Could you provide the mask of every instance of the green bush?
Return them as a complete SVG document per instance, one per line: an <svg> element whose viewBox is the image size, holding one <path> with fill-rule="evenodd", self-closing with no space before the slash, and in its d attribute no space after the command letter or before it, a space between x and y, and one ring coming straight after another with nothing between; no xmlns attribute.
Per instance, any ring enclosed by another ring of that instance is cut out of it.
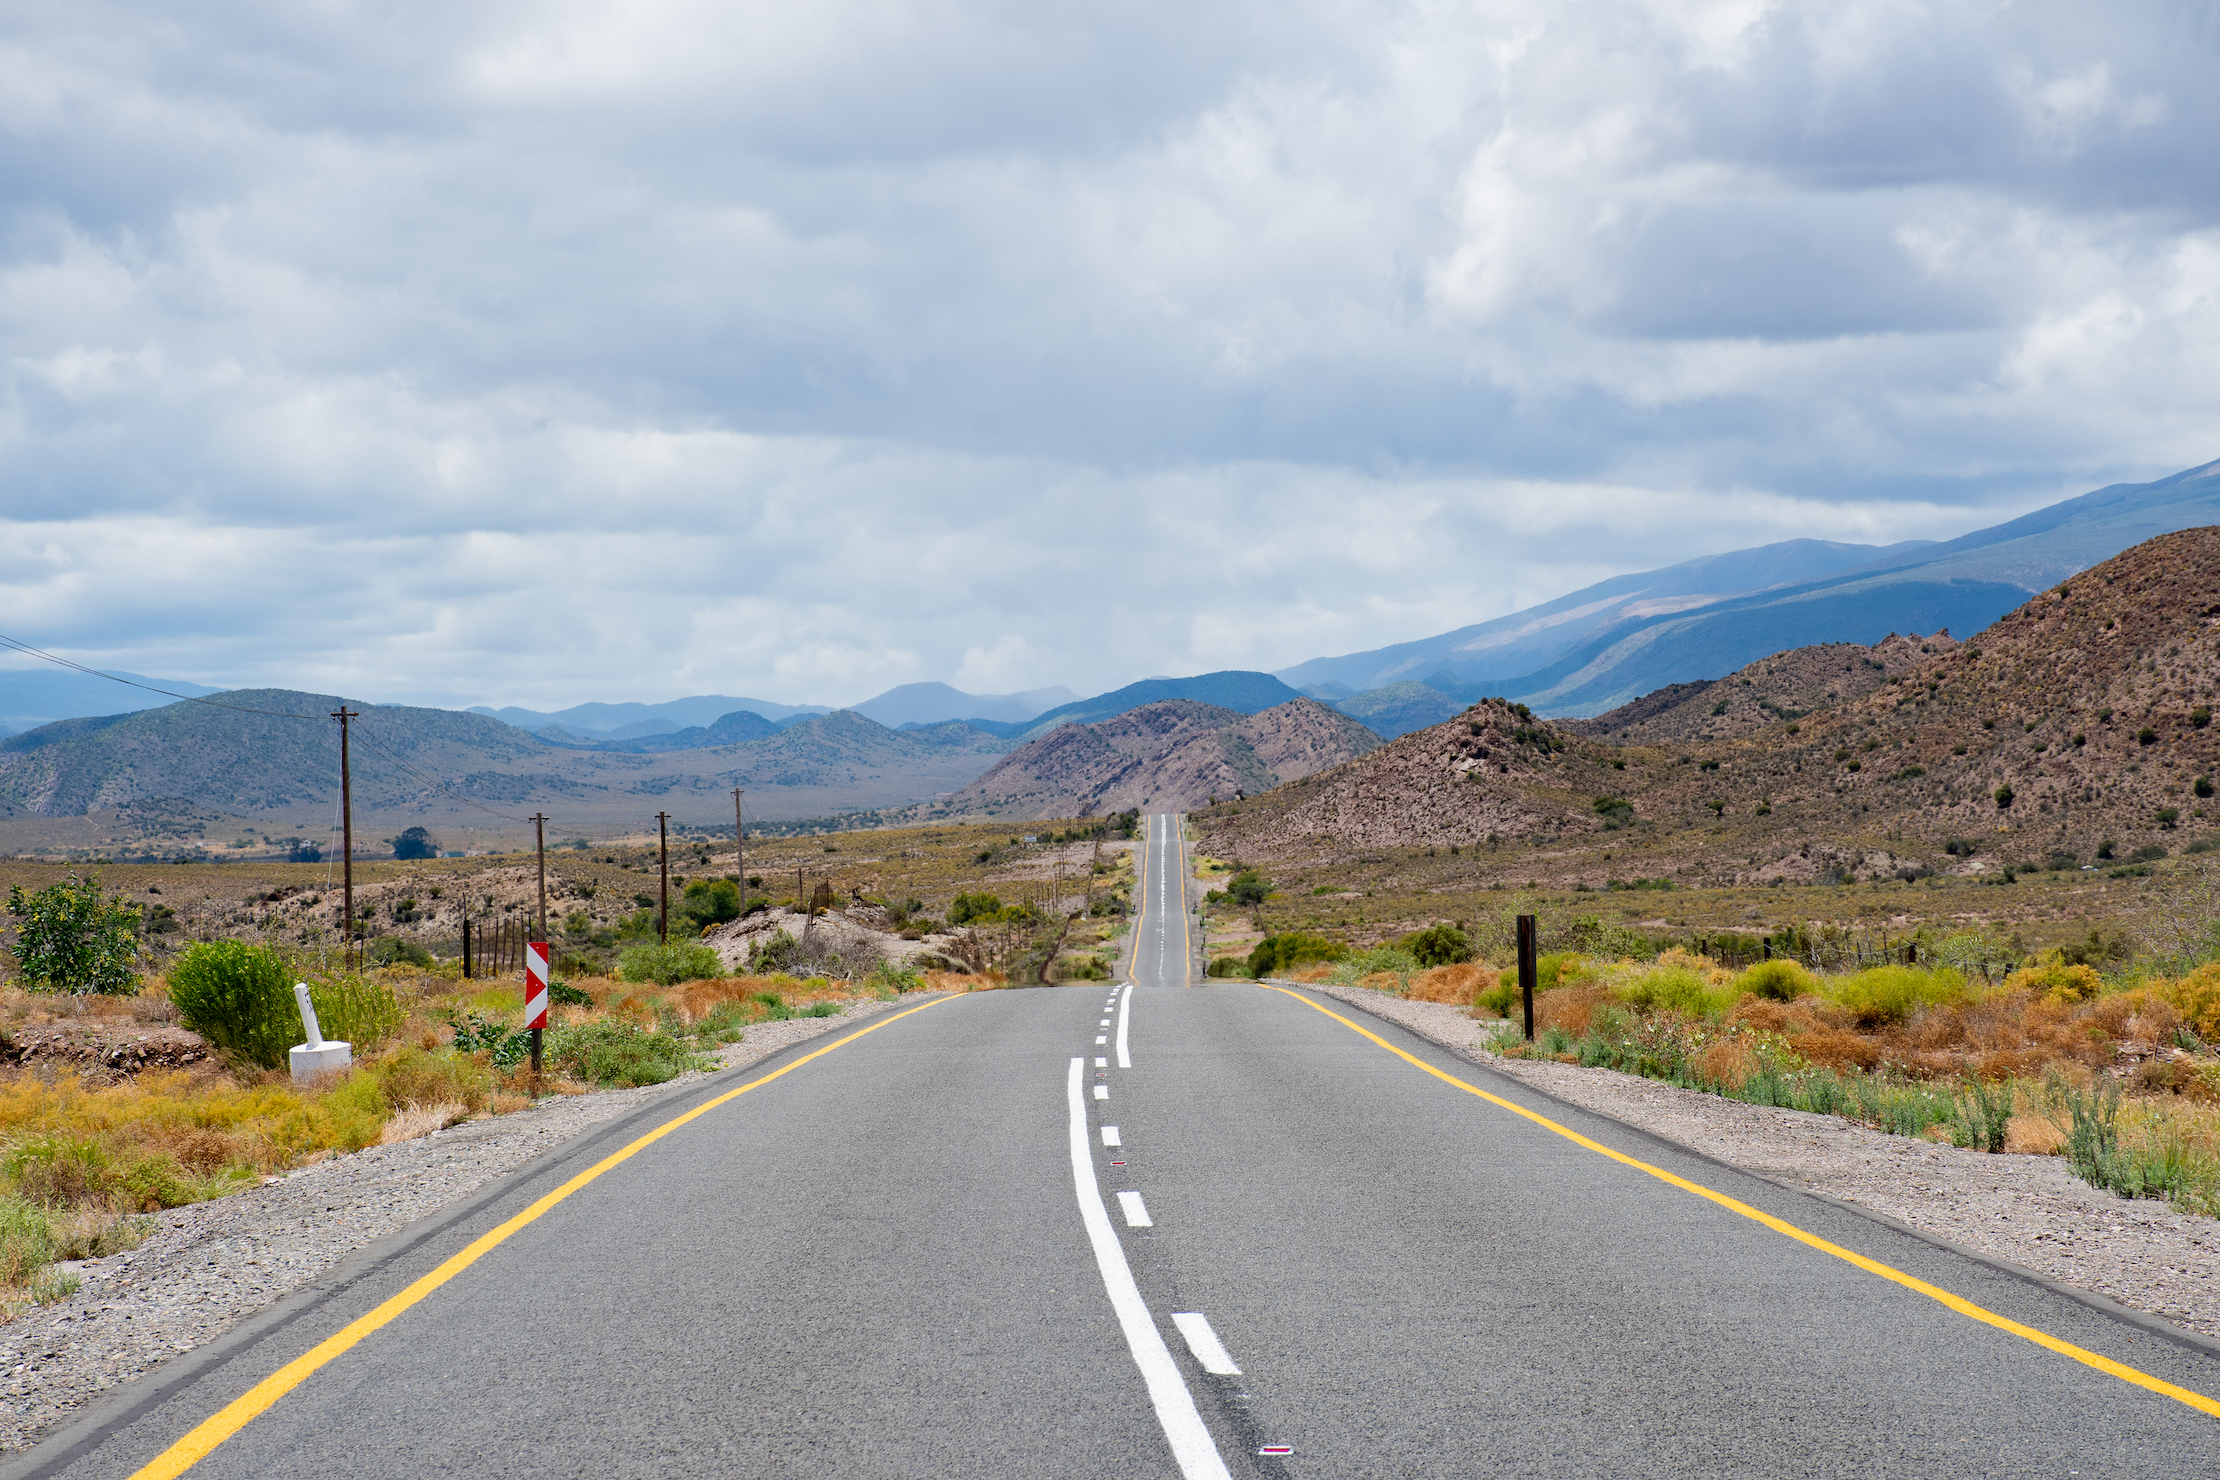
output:
<svg viewBox="0 0 2220 1480"><path fill-rule="evenodd" d="M1248 958L1237 955L1217 957L1208 963L1205 973L1206 977L1222 979L1228 978L1250 979L1251 972Z"/></svg>
<svg viewBox="0 0 2220 1480"><path fill-rule="evenodd" d="M989 918L1000 914L1003 906L997 895L986 893L959 893L952 902L946 915L950 926L960 926Z"/></svg>
<svg viewBox="0 0 2220 1480"><path fill-rule="evenodd" d="M1469 939L1463 931L1446 924L1439 924L1405 937L1399 944L1419 961L1421 965L1429 968L1461 963L1472 959L1474 951Z"/></svg>
<svg viewBox="0 0 2220 1480"><path fill-rule="evenodd" d="M679 909L682 916L694 929L696 934L714 925L724 923L739 917L742 905L739 887L734 881L721 878L714 880L693 880L686 885Z"/></svg>
<svg viewBox="0 0 2220 1480"><path fill-rule="evenodd" d="M385 1104L394 1111L411 1104L459 1103L474 1111L483 1107L493 1080L485 1067L472 1058L452 1053L411 1047L376 1065L371 1071Z"/></svg>
<svg viewBox="0 0 2220 1480"><path fill-rule="evenodd" d="M303 1039L304 1030L292 991L292 976L284 961L268 949L236 941L196 942L180 955L169 971L170 995L184 1025L219 1049L267 1069L285 1065L289 1048Z"/></svg>
<svg viewBox="0 0 2220 1480"><path fill-rule="evenodd" d="M1248 975L1259 979L1307 964L1338 961L1348 953L1345 945L1326 937L1303 932L1288 932L1264 937L1252 950L1248 960Z"/></svg>
<svg viewBox="0 0 2220 1480"><path fill-rule="evenodd" d="M1702 972L1690 966L1652 966L1619 983L1614 994L1629 1004L1646 1011L1669 1010L1690 1018L1719 1018L1741 995L1737 987L1710 987Z"/></svg>
<svg viewBox="0 0 2220 1480"><path fill-rule="evenodd" d="M1960 972L1946 968L1932 971L1915 967L1894 965L1875 967L1845 976L1822 979L1818 988L1824 996L1849 1011L1860 1026L1870 1027L1907 1021L1917 1007L1955 1004L1966 999L1965 980Z"/></svg>
<svg viewBox="0 0 2220 1480"><path fill-rule="evenodd" d="M571 1076L606 1087L630 1087L663 1083L688 1070L708 1067L709 1060L689 1053L675 1037L612 1018L554 1031L546 1051L549 1065Z"/></svg>
<svg viewBox="0 0 2220 1480"><path fill-rule="evenodd" d="M131 969L138 950L139 910L119 897L102 898L96 874L80 880L73 872L63 881L27 895L20 886L11 886L7 910L18 921L14 952L26 985L40 990L127 996L138 992L138 979Z"/></svg>
<svg viewBox="0 0 2220 1480"><path fill-rule="evenodd" d="M1225 892L1230 901L1237 906L1252 907L1264 903L1271 892L1271 885L1254 870L1245 870L1234 877L1229 883Z"/></svg>
<svg viewBox="0 0 2220 1480"><path fill-rule="evenodd" d="M1736 980L1735 987L1738 992L1779 1001L1790 1001L1819 989L1811 973L1793 960L1775 958L1762 961L1745 970Z"/></svg>
<svg viewBox="0 0 2220 1480"><path fill-rule="evenodd" d="M436 964L433 955L419 943L392 936L379 937L371 945L367 953L368 960L375 966L406 964L422 968L431 968Z"/></svg>
<svg viewBox="0 0 2220 1480"><path fill-rule="evenodd" d="M221 1050L266 1068L285 1067L290 1047L305 1041L306 1032L292 988L297 976L286 961L273 950L236 941L197 943L182 953L169 972L170 995L184 1025ZM310 997L326 1040L348 1042L359 1053L368 1051L397 1031L406 1014L391 987L368 977L340 973L326 982L309 982Z"/></svg>
<svg viewBox="0 0 2220 1480"><path fill-rule="evenodd" d="M922 989L925 985L922 973L915 968L890 959L882 959L865 980L864 985L875 991L895 994Z"/></svg>
<svg viewBox="0 0 2220 1480"><path fill-rule="evenodd" d="M695 942L674 941L666 944L641 944L625 950L620 959L620 973L623 980L630 982L653 982L668 986L689 980L721 978L725 973L721 958L714 948Z"/></svg>
<svg viewBox="0 0 2220 1480"><path fill-rule="evenodd" d="M367 1053L393 1035L407 1016L393 989L381 981L353 974L334 974L325 982L310 981L310 995L323 1035L330 1040L348 1042L357 1055ZM295 1001L293 1023L300 1025ZM299 1027L305 1038L305 1025Z"/></svg>

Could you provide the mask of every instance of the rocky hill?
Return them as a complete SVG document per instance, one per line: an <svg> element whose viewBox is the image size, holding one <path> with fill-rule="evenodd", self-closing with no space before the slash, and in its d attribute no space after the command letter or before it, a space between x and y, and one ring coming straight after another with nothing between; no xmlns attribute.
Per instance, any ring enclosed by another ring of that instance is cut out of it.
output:
<svg viewBox="0 0 2220 1480"><path fill-rule="evenodd" d="M1406 680L1330 702L1333 707L1356 719L1384 739L1389 739L1448 720L1464 707L1459 701L1422 683Z"/></svg>
<svg viewBox="0 0 2220 1480"><path fill-rule="evenodd" d="M1760 674L1717 715L1720 685L1667 697L1649 713L1627 713L1608 739L1527 720L1517 708L1494 700L1361 759L1208 818L1245 857L1304 847L1475 844L1522 877L1542 869L1590 883L1654 873L1710 883L1941 868L1967 870L2122 859L2138 848L2176 851L2220 827L2220 800L2213 799L2220 738L2210 719L2220 680L2220 528L2204 527L2156 537L2039 595L1962 645L1902 640L1845 673L1826 647L1779 654L1780 671ZM1840 696L1793 720L1756 707L1761 685L1766 695ZM1644 737L1642 728L1687 726L1695 721L1734 722L1730 733ZM1817 687L1837 676L1867 680L1862 692Z"/></svg>
<svg viewBox="0 0 2220 1480"><path fill-rule="evenodd" d="M1710 681L1670 685L1595 718L1560 722L1569 733L1617 744L1673 743L1729 739L1773 725L1790 723L1871 690L1889 678L1907 673L1937 653L1954 651L1960 644L1944 631L1930 638L1892 634L1875 645L1833 643L1789 650L1754 662L1727 677Z"/></svg>
<svg viewBox="0 0 2220 1480"><path fill-rule="evenodd" d="M1300 698L1251 715L1186 699L1152 703L1095 724L1064 724L1011 752L969 786L920 814L937 818L977 816L1031 818L1097 815L1137 806L1167 811L1207 804L1210 799L1259 792L1366 753L1380 745L1377 737L1356 721L1312 699Z"/></svg>

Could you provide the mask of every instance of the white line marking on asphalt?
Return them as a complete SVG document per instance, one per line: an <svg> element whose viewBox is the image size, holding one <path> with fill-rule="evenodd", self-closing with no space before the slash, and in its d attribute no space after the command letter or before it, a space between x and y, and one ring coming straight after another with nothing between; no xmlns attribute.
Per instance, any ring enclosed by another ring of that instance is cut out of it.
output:
<svg viewBox="0 0 2220 1480"><path fill-rule="evenodd" d="M1107 1100L1110 1094L1106 1085L1095 1085L1093 1089L1093 1097L1097 1100ZM1074 1060L1075 1064L1080 1061Z"/></svg>
<svg viewBox="0 0 2220 1480"><path fill-rule="evenodd" d="M1138 1191L1120 1191L1117 1195L1127 1226L1136 1228L1153 1227L1153 1221L1148 1214L1141 1195Z"/></svg>
<svg viewBox="0 0 2220 1480"><path fill-rule="evenodd" d="M1094 1041L1097 1046L1104 1045L1107 1043L1107 1037L1104 1035L1097 1035Z"/></svg>
<svg viewBox="0 0 2220 1480"><path fill-rule="evenodd" d="M1190 1350L1205 1371L1219 1375L1241 1375L1240 1370L1234 1363L1203 1312L1173 1313L1171 1319L1184 1338Z"/></svg>
<svg viewBox="0 0 2220 1480"><path fill-rule="evenodd" d="M1193 1397L1136 1285L1120 1241L1116 1237L1096 1178L1087 1136L1082 1086L1083 1059L1072 1058L1067 1079L1068 1141L1076 1194L1082 1217L1108 1295L1184 1480L1231 1480L1229 1472L1195 1406Z"/></svg>
<svg viewBox="0 0 2220 1480"><path fill-rule="evenodd" d="M1117 1148L1122 1146L1119 1127L1112 1125L1106 1125L1101 1128L1102 1144L1107 1148Z"/></svg>
<svg viewBox="0 0 2220 1480"><path fill-rule="evenodd" d="M1122 1070L1132 1068L1129 1043L1130 999L1133 988L1129 983L1122 992L1116 1032L1118 1065Z"/></svg>
<svg viewBox="0 0 2220 1480"><path fill-rule="evenodd" d="M1098 1022L1098 1027L1109 1028L1112 1019L1106 1017Z"/></svg>
<svg viewBox="0 0 2220 1480"><path fill-rule="evenodd" d="M1094 1060L1094 1066L1098 1068L1106 1067L1107 1062L1106 1057L1097 1056Z"/></svg>

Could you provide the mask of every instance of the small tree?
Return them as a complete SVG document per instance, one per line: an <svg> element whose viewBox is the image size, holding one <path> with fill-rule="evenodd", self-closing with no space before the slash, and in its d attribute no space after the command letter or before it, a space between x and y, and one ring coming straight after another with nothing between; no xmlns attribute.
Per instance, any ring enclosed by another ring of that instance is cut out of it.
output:
<svg viewBox="0 0 2220 1480"><path fill-rule="evenodd" d="M139 908L118 896L101 897L96 875L80 880L74 872L61 882L27 895L20 886L11 886L8 907L18 926L14 953L26 984L48 991L129 995L138 991L138 978L131 968L139 951Z"/></svg>
<svg viewBox="0 0 2220 1480"><path fill-rule="evenodd" d="M438 853L438 845L424 826L413 826L403 831L394 843L394 857L398 860L418 860L436 858Z"/></svg>

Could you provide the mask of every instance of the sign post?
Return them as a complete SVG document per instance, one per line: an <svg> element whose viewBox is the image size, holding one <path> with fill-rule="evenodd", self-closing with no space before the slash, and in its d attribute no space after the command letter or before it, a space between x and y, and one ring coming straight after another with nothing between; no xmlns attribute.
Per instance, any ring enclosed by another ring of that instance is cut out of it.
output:
<svg viewBox="0 0 2220 1480"><path fill-rule="evenodd" d="M542 1039L548 1016L550 995L549 948L545 941L528 942L526 953L527 978L525 1024L530 1033L530 1051L532 1072L537 1075L542 1071Z"/></svg>
<svg viewBox="0 0 2220 1480"><path fill-rule="evenodd" d="M1531 915L1516 916L1517 938L1517 966L1524 1011L1524 1034L1526 1041L1531 1042L1535 1037L1534 1016L1534 998L1537 971L1536 950L1536 917Z"/></svg>

